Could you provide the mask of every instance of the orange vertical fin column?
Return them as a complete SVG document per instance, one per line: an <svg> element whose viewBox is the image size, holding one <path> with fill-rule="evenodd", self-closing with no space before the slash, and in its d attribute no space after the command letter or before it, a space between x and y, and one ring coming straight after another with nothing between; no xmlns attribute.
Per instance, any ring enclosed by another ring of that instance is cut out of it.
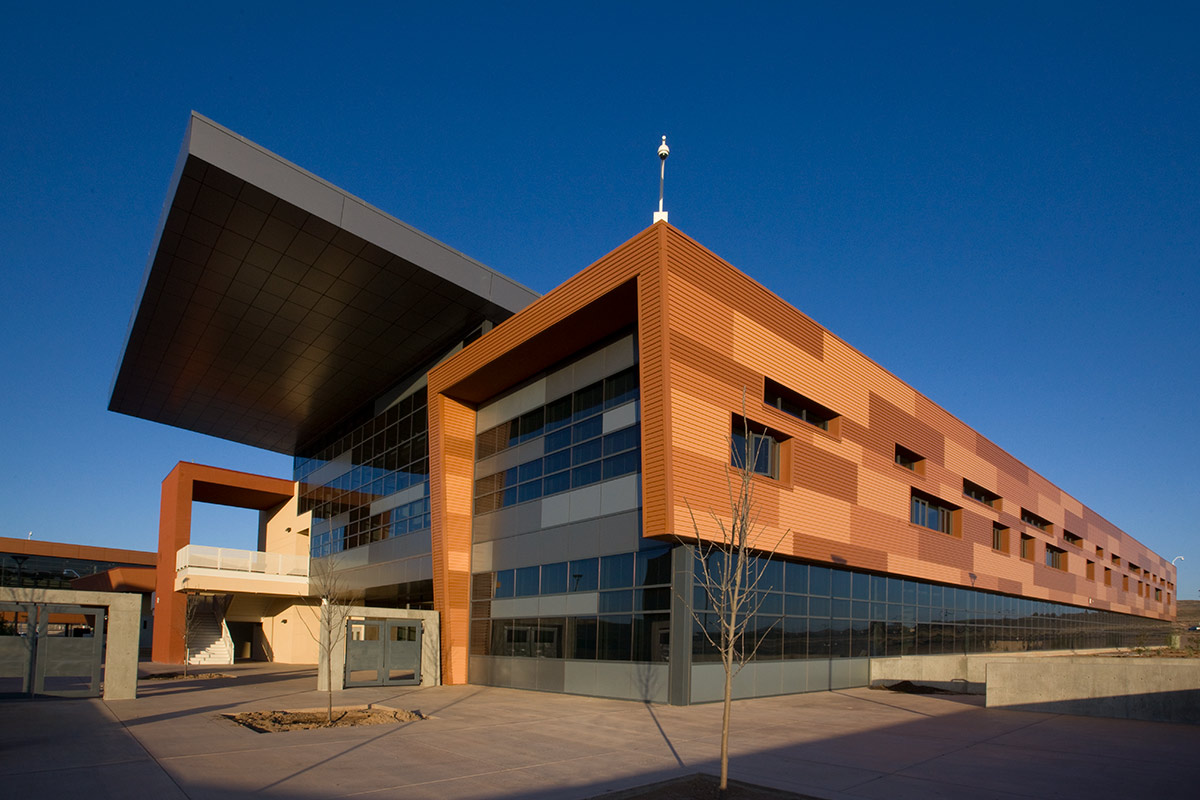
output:
<svg viewBox="0 0 1200 800"><path fill-rule="evenodd" d="M185 595L175 593L176 554L179 549L190 543L190 530L193 481L186 463L180 462L163 481L161 495L158 551L159 555L156 570L156 582L152 658L157 663L182 663L185 657L182 636L185 613Z"/></svg>
<svg viewBox="0 0 1200 800"><path fill-rule="evenodd" d="M434 606L441 618L441 644L442 682L446 684L466 684L469 638L469 595L471 560L472 504L474 469L475 412L468 406L439 394L429 395L429 433L432 555Z"/></svg>

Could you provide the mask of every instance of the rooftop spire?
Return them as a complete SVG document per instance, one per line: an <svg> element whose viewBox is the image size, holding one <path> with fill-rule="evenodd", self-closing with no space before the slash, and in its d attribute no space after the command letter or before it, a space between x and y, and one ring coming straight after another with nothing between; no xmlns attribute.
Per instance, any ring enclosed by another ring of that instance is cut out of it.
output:
<svg viewBox="0 0 1200 800"><path fill-rule="evenodd" d="M666 135L662 135L662 142L657 151L660 159L660 193L658 211L653 214L653 222L664 221L665 223L668 219L667 213L663 209L663 191L665 176L665 162L669 155L670 151L666 143Z"/></svg>

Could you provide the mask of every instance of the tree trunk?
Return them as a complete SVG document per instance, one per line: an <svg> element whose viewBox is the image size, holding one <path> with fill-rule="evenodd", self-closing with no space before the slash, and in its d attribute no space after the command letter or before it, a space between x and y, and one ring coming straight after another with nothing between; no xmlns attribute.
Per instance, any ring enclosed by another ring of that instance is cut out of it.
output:
<svg viewBox="0 0 1200 800"><path fill-rule="evenodd" d="M730 727L733 670L732 660L729 655L723 654L723 658L725 669L725 677L721 745L721 768L718 792L718 798L727 798L728 788L728 746Z"/></svg>

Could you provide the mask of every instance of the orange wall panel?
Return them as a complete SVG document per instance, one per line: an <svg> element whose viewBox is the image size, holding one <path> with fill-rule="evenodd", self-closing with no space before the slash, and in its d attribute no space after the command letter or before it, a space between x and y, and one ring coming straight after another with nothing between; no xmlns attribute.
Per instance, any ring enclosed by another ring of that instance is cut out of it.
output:
<svg viewBox="0 0 1200 800"><path fill-rule="evenodd" d="M791 438L782 449L789 461L778 480L756 479L764 540L773 540L788 532L782 554L871 569L881 569L918 578L1159 617L1172 616L1172 605L1148 602L1133 591L1115 594L1085 577L1086 563L1099 544L1109 553L1122 549L1123 575L1130 560L1173 582L1174 570L1166 562L875 363L673 228L666 228L666 338L673 431L667 460L673 464L670 492L675 535L692 536L687 506L729 513L722 491L729 474L728 437L731 416L740 414L746 389L746 416ZM828 434L762 403L763 380L768 377L838 412L840 425ZM954 536L909 523L909 497L914 488L961 508ZM963 495L964 477L1002 496L999 510ZM897 443L925 457L923 475L892 464ZM992 522L1010 526L1010 553L997 553L991 549ZM1031 529L1019 520L1022 506L1053 522L1053 533ZM1067 550L1065 571L1046 567L1043 560L1047 543ZM1021 531L1038 540L1035 561L1024 561L1018 553ZM1083 549L1064 543L1064 528L1084 538ZM700 536L715 535L716 525L703 523Z"/></svg>

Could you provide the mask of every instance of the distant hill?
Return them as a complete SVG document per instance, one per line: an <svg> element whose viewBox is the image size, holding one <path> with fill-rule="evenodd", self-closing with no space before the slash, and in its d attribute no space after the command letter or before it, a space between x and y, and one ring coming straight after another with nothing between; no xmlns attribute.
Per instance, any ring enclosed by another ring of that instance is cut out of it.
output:
<svg viewBox="0 0 1200 800"><path fill-rule="evenodd" d="M1196 625L1200 625L1200 600L1177 600L1177 622L1188 627Z"/></svg>

